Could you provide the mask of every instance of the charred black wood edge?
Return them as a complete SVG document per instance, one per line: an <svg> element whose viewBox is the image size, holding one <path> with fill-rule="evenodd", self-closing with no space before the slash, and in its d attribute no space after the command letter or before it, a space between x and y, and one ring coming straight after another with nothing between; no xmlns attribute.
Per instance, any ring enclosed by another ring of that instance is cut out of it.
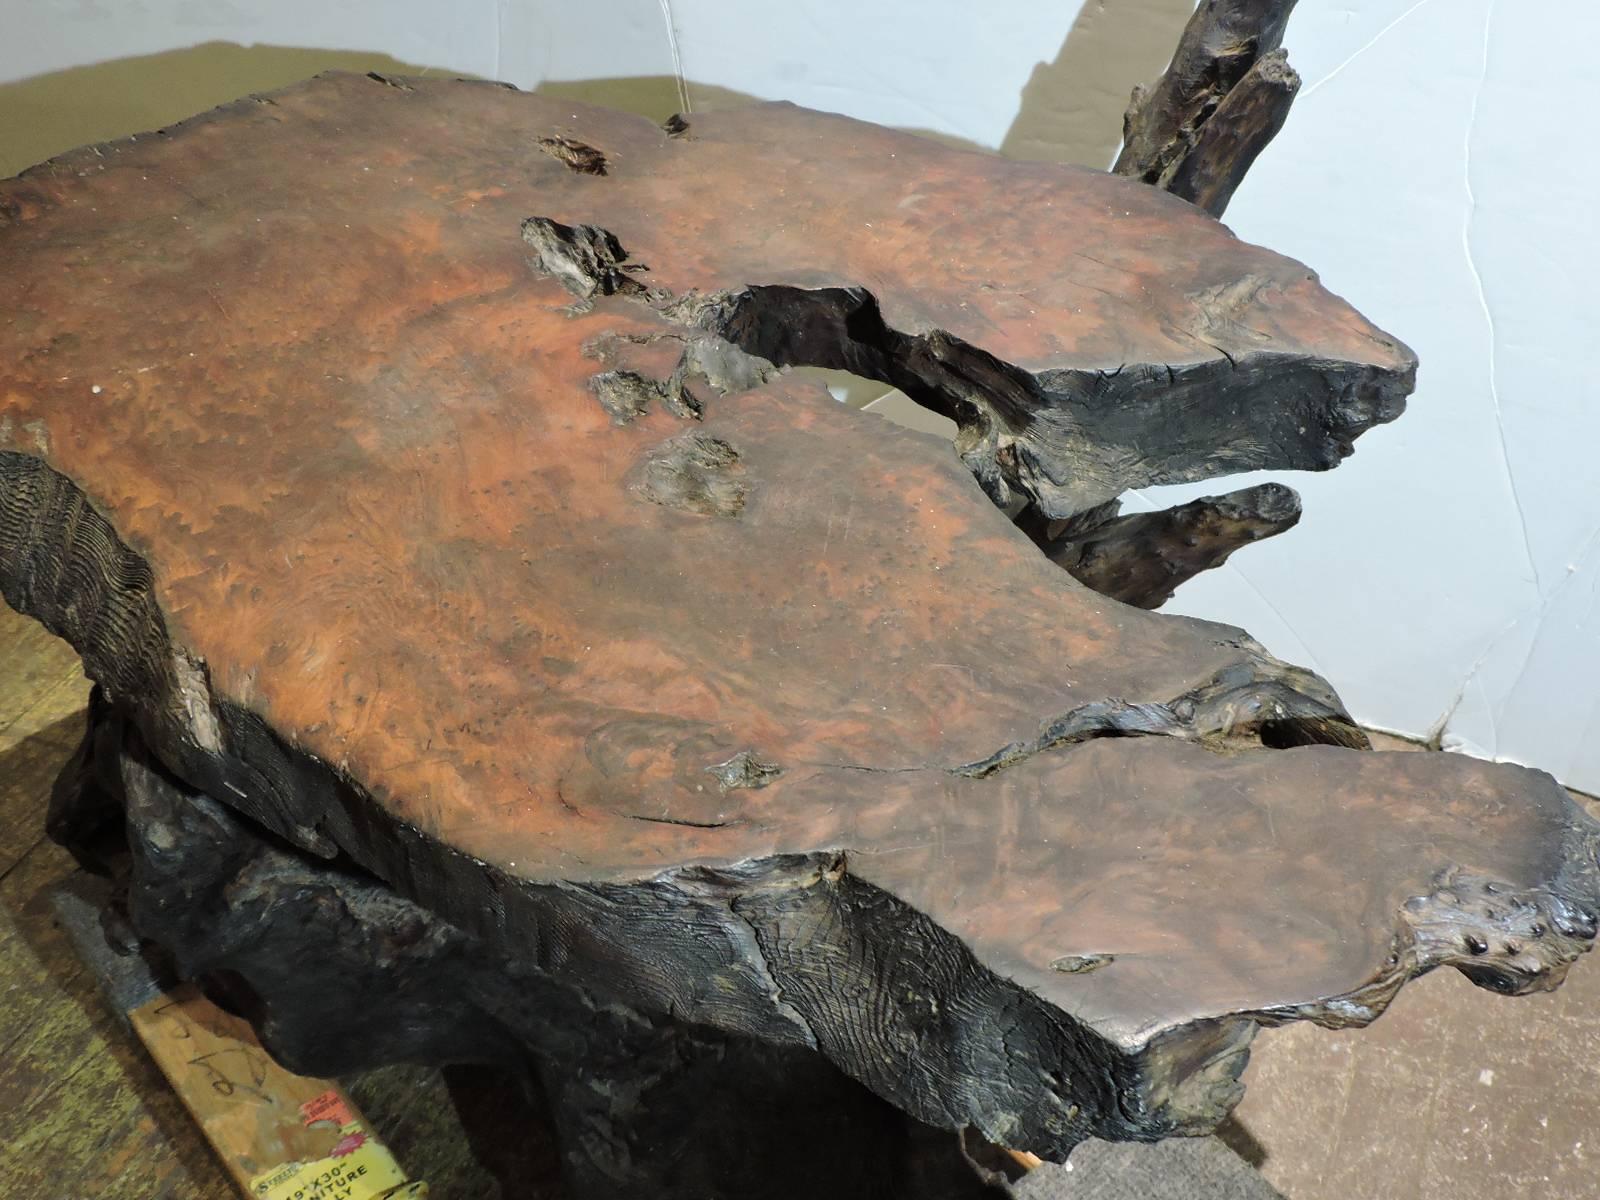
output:
<svg viewBox="0 0 1600 1200"><path fill-rule="evenodd" d="M1137 85L1124 118L1124 143L1112 170L1190 199L1219 217L1250 164L1283 125L1300 82L1278 50L1296 0L1203 0L1187 24L1167 70L1153 86Z"/></svg>
<svg viewBox="0 0 1600 1200"><path fill-rule="evenodd" d="M1214 497L1205 497L1169 509L1118 516L1114 504L1091 510L1054 531L1048 521L1019 518L1018 523L1051 559L1088 587L1130 605L1154 610L1170 598L1175 588L1202 571L1219 567L1238 549L1295 527L1301 516L1299 496L1282 484L1268 483Z"/></svg>
<svg viewBox="0 0 1600 1200"><path fill-rule="evenodd" d="M489 1065L521 1087L529 1119L542 1113L557 1131L568 1195L676 1200L813 1197L823 1190L844 1200L972 1200L1001 1194L967 1166L957 1137L916 1123L803 1045L745 1037L627 1007L573 972L524 954L503 953L384 885L343 856L329 862L310 856L213 798L184 786L156 762L126 719L96 691L82 753L94 771L69 771L52 804L51 829L73 849L85 835L94 856L110 851L104 817L118 812L120 848L107 859L120 910L147 954L170 962L180 977L199 979L218 1000L251 1019L274 1055L294 1069L314 1075L343 1075L393 1063Z"/></svg>

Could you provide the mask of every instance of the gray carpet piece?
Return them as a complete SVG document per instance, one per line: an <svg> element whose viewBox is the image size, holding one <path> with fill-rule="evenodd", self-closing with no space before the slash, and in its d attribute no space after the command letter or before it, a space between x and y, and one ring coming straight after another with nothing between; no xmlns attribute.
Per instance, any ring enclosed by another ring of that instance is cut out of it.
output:
<svg viewBox="0 0 1600 1200"><path fill-rule="evenodd" d="M1215 1137L1171 1139L1152 1145L1087 1141L1078 1147L1067 1166L1047 1164L1032 1171L1012 1187L1017 1200L1285 1200L1256 1170Z"/></svg>

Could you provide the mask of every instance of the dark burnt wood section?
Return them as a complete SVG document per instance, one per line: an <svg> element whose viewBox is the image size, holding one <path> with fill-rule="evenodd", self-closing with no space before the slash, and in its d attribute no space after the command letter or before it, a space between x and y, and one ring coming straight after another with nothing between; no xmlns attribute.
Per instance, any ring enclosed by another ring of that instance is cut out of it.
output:
<svg viewBox="0 0 1600 1200"><path fill-rule="evenodd" d="M1369 1021L1412 974L1446 962L1507 993L1554 985L1595 934L1597 831L1547 775L1445 756L1372 754L1325 681L1272 658L1240 630L1130 608L1077 584L987 500L1023 498L1041 520L1069 521L1133 486L1257 466L1331 467L1364 429L1399 412L1415 362L1294 262L1244 244L1192 207L1128 179L986 158L782 104L661 128L488 85L334 76L41 166L0 187L0 586L8 602L71 639L103 691L80 768L63 785L54 828L93 862L124 821L146 886L178 895L201 869L252 880L258 842L285 856L260 878L355 880L413 912L434 1029L412 1045L317 1042L245 886L190 888L227 928L205 930L171 905L132 906L135 929L254 993L289 1058L322 1071L397 1055L466 1056L457 1024L489 1013L537 1058L578 1070L592 1049L503 1016L482 977L529 980L617 1016L688 1073L663 1094L681 1121L700 1049L770 1078L899 1110L915 1123L1059 1158L1087 1134L1138 1140L1210 1128L1234 1103L1249 1036L1259 1020ZM845 408L780 368L829 362L894 380L963 423L957 449ZM219 860L150 833L224 820L245 826ZM359 957L395 938L364 928L330 940ZM352 962L350 1004L373 991Z"/></svg>
<svg viewBox="0 0 1600 1200"><path fill-rule="evenodd" d="M1086 586L1128 604L1154 610L1171 598L1174 589L1200 572L1220 566L1238 549L1293 527L1300 520L1301 506L1297 493L1282 484L1267 483L1215 497L1206 497L1164 510L1119 515L1120 503L1113 501L1058 523L1040 519L1036 510L1026 510L1019 522L1046 554Z"/></svg>
<svg viewBox="0 0 1600 1200"><path fill-rule="evenodd" d="M1113 169L1187 200L1220 217L1254 160L1284 125L1301 82L1280 45L1297 0L1200 0L1166 71L1153 85L1136 85L1124 119L1124 142Z"/></svg>

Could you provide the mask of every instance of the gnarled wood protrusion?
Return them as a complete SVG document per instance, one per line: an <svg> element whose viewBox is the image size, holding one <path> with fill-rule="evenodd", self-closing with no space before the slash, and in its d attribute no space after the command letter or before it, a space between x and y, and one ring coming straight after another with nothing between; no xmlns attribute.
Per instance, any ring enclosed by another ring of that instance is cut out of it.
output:
<svg viewBox="0 0 1600 1200"><path fill-rule="evenodd" d="M1251 164L1284 123L1300 82L1279 47L1295 0L1202 0L1186 27L1167 72L1153 85L1137 85L1124 119L1124 143L1113 170L1167 190L1219 217Z"/></svg>
<svg viewBox="0 0 1600 1200"><path fill-rule="evenodd" d="M1214 497L1207 497L1165 510L1117 516L1115 502L1062 524L1031 520L1023 526L1051 559L1088 587L1128 604L1153 610L1165 602L1179 585L1200 572L1222 565L1236 549L1292 528L1301 518L1298 494L1281 484L1269 483Z"/></svg>

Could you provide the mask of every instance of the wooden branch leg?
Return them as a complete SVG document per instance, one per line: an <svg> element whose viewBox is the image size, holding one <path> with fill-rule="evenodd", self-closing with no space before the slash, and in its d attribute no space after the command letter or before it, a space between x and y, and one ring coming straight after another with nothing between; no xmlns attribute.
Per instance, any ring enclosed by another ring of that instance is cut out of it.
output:
<svg viewBox="0 0 1600 1200"><path fill-rule="evenodd" d="M342 1075L396 1062L491 1065L514 1076L556 1127L569 1194L575 1198L838 1197L978 1197L995 1194L964 1159L957 1137L921 1127L807 1048L728 1036L629 1008L524 960L509 959L342 861L322 862L288 846L217 801L173 779L102 699L94 706L84 752L69 768L60 796L93 797L96 815L113 796L126 805L127 908L136 933L171 954L181 974L201 980L222 1001L251 1019L274 1056L303 1074ZM96 853L106 854L104 821L62 820L53 827L70 840L87 834ZM121 787L92 790L83 780L105 775L111 754Z"/></svg>
<svg viewBox="0 0 1600 1200"><path fill-rule="evenodd" d="M1278 47L1296 0L1203 0L1187 25L1167 72L1152 87L1137 86L1124 119L1124 144L1113 170L1139 179L1180 196L1220 217L1249 166L1283 124L1301 82Z"/></svg>

